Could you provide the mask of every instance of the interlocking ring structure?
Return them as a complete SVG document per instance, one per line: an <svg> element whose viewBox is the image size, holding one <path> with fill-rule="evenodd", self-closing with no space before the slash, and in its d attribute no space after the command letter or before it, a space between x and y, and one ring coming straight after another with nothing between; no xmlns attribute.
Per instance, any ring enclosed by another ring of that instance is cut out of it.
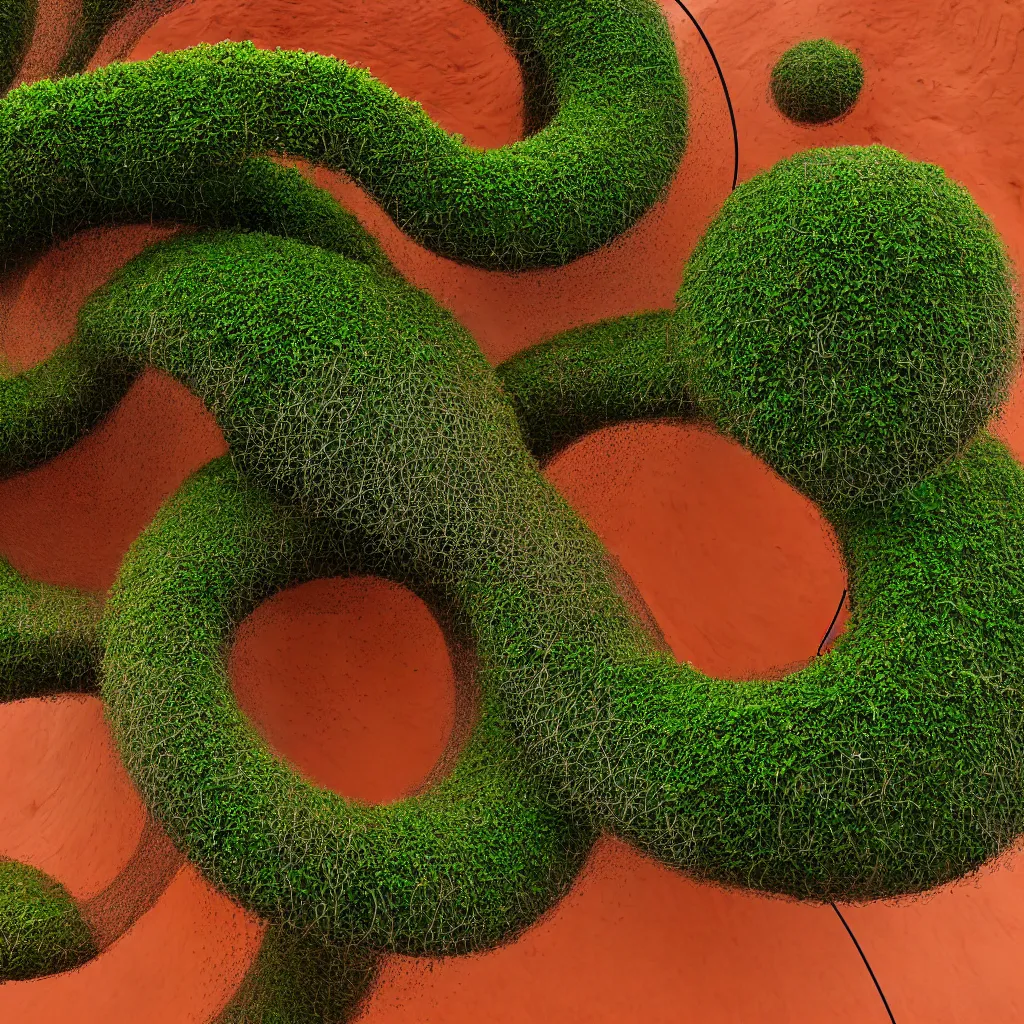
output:
<svg viewBox="0 0 1024 1024"><path fill-rule="evenodd" d="M1002 399L1017 351L1012 269L987 218L941 170L879 147L807 151L742 184L726 202L688 264L674 311L630 316L563 334L493 370L453 316L400 278L372 239L327 195L263 155L280 151L352 173L419 242L467 264L503 269L560 265L616 237L662 195L685 144L685 90L662 14L648 0L511 0L486 5L524 61L533 135L500 151L473 151L366 74L329 58L222 44L18 89L0 104L0 251L6 270L84 227L158 217L201 228L146 250L86 304L74 341L34 369L0 380L0 464L8 475L36 466L73 445L115 406L142 368L153 365L191 389L218 420L231 452L188 479L130 550L106 604L2 570L0 601L0 695L5 699L99 691L125 764L154 819L212 883L270 924L258 959L221 1021L335 1021L359 1003L381 953L453 954L491 947L526 927L566 892L600 830L613 831L669 865L719 883L816 900L863 900L919 891L969 872L1024 833L1019 726L1024 645L1024 472L983 427ZM717 680L671 658L638 615L599 540L540 474L539 465L584 433L619 421L660 417L703 422L738 440L817 504L836 530L848 568L853 619L833 650L798 673L770 682ZM236 626L269 595L308 579L367 572L403 583L428 601L478 692L476 716L453 770L425 792L388 805L366 807L314 786L271 753L233 702L224 660ZM98 949L72 900L33 868L8 863L0 877L0 969L12 979L70 969Z"/></svg>

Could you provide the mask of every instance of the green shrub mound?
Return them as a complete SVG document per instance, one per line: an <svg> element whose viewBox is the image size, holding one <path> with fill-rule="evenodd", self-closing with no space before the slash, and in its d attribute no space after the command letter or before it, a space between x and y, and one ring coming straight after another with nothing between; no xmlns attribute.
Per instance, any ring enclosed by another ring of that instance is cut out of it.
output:
<svg viewBox="0 0 1024 1024"><path fill-rule="evenodd" d="M522 445L510 405L469 337L424 294L347 257L272 236L223 234L182 238L155 248L132 264L82 311L77 347L130 364L149 362L183 381L214 411L231 446L234 470L220 463L191 482L132 549L108 609L104 694L128 768L156 813L197 864L245 905L293 929L319 928L325 940L407 951L453 952L495 942L529 920L567 885L595 826L612 828L670 863L713 879L811 898L862 898L916 891L968 871L1023 831L1013 721L1023 628L1004 612L1021 598L1021 472L997 444L982 441L899 496L832 516L850 564L854 625L832 653L779 684L718 682L666 658L621 600L601 545L543 480ZM454 775L424 795L384 808L360 808L306 784L268 754L231 700L221 659L233 625L272 591L316 575L374 571L419 589L474 643L484 710ZM686 415L681 363L652 316L593 330L600 355L584 359L585 340L561 338L519 365L518 378L532 386L555 366L565 394L582 378L584 396L557 405L581 410L585 430L593 410ZM506 368L503 383L521 409L530 403ZM922 348L921 376L933 374L934 349ZM636 395L637 373L649 383L646 397ZM935 428L957 430L952 415Z"/></svg>
<svg viewBox="0 0 1024 1024"><path fill-rule="evenodd" d="M18 375L0 370L0 479L35 467L66 450L100 422L122 398L137 377L138 366L123 363L100 350L87 351L79 346L68 346L58 350L50 359ZM359 224L355 217L338 205L328 193L310 184L296 170L282 167L264 158L253 158L233 167L215 169L202 188L203 203L186 211L185 219L207 228L229 227L245 231L263 231L303 241L364 263L386 276L397 276L377 242Z"/></svg>
<svg viewBox="0 0 1024 1024"><path fill-rule="evenodd" d="M62 886L37 868L12 860L0 860L0 982L24 980L74 969L96 954L95 945L74 901Z"/></svg>
<svg viewBox="0 0 1024 1024"><path fill-rule="evenodd" d="M89 595L23 578L8 562L0 558L0 703L25 698L95 690L101 647L96 631L100 604ZM109 359L97 360L77 346L63 348L39 366L19 374L0 374L0 478L7 477L55 457L85 434L125 392L127 384L121 367Z"/></svg>
<svg viewBox="0 0 1024 1024"><path fill-rule="evenodd" d="M770 84L773 100L782 114L795 122L808 125L819 125L837 120L849 112L857 102L863 86L864 74L862 63L855 52L828 39L823 38L801 42L783 53L772 70Z"/></svg>
<svg viewBox="0 0 1024 1024"><path fill-rule="evenodd" d="M783 161L742 185L732 194L694 252L678 295L674 342L701 412L828 510L841 511L899 496L963 447L993 413L1003 396L1016 353L1016 311L1010 266L997 234L967 192L932 165L916 163L891 150L876 146L812 150Z"/></svg>
<svg viewBox="0 0 1024 1024"><path fill-rule="evenodd" d="M122 398L135 378L135 373L108 359L72 346L59 349L51 358L22 373L0 375L0 476L5 478L43 463L67 449L99 423L107 412Z"/></svg>
<svg viewBox="0 0 1024 1024"><path fill-rule="evenodd" d="M652 0L592 0L567 6L558 0L506 0L489 11L517 44L538 53L558 110L534 136L500 149L480 150L443 131L414 102L401 98L364 71L314 53L261 51L247 43L204 46L132 64L118 64L56 82L44 81L17 89L0 104L0 260L95 224L154 219L204 221L223 195L206 196L207 179L225 180L250 157L269 152L287 153L350 174L380 202L403 230L437 253L475 265L507 270L563 264L617 237L663 195L680 159L686 139L686 91L664 17Z"/></svg>
<svg viewBox="0 0 1024 1024"><path fill-rule="evenodd" d="M120 400L137 378L138 366L126 364L99 350L86 351L79 346L66 346L40 365L21 373L0 372L0 479L34 468L66 450L100 422ZM245 231L263 231L303 241L362 262L386 276L397 276L376 241L328 193L310 184L296 170L283 168L266 159L256 157L231 168L216 168L203 186L203 204L189 209L184 218L207 228L229 227Z"/></svg>

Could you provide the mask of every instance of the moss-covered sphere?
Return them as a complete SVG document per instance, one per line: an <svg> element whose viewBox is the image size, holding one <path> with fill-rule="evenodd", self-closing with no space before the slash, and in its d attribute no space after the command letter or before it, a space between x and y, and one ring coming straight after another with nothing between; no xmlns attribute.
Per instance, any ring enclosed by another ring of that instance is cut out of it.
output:
<svg viewBox="0 0 1024 1024"><path fill-rule="evenodd" d="M802 42L786 51L775 64L771 76L771 92L778 109L789 119L802 124L823 124L844 116L855 104L861 92L864 78L863 67L857 53L828 39L817 39Z"/></svg>
<svg viewBox="0 0 1024 1024"><path fill-rule="evenodd" d="M1017 352L1015 299L1010 262L990 222L965 190L933 165L914 162L892 150L877 146L809 150L781 162L737 188L694 251L679 292L672 334L702 413L761 457L791 483L833 512L882 501L914 484L966 445L993 413L1002 397Z"/></svg>

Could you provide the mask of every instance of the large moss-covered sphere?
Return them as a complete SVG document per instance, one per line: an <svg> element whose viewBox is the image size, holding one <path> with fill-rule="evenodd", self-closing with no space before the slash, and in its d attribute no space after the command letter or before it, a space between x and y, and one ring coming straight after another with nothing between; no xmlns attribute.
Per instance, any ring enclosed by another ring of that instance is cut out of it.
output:
<svg viewBox="0 0 1024 1024"><path fill-rule="evenodd" d="M877 146L809 150L783 161L737 188L694 251L679 292L672 333L702 413L758 454L797 487L834 512L884 500L914 484L964 447L992 414L1001 399L1017 352L1015 299L1010 262L990 222L965 190L933 165L913 162L895 151Z"/></svg>
<svg viewBox="0 0 1024 1024"><path fill-rule="evenodd" d="M855 105L863 85L864 76L861 62L856 53L828 39L817 39L802 42L783 53L773 68L771 79L772 96L779 110L788 118L801 124L822 124L841 118Z"/></svg>

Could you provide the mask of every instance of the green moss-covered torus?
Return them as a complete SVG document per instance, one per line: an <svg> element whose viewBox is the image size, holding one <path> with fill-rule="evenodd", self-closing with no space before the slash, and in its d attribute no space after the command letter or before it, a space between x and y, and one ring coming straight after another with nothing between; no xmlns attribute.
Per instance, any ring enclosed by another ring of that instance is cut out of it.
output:
<svg viewBox="0 0 1024 1024"><path fill-rule="evenodd" d="M450 775L426 793L388 805L368 808L311 784L269 751L234 703L222 655L232 628L261 600L283 586L364 569L366 546L350 535L324 540L315 527L243 483L229 466L217 462L190 481L137 542L124 565L109 607L103 693L124 763L152 808L193 862L247 908L318 942L422 955L454 954L493 945L529 924L564 893L580 866L592 836L543 801L537 786L517 758L502 711L485 686L480 720Z"/></svg>
<svg viewBox="0 0 1024 1024"><path fill-rule="evenodd" d="M356 999L378 950L453 954L500 942L531 922L566 889L599 828L617 832L668 863L718 881L815 899L868 898L917 891L968 871L1024 832L1019 713L1024 663L1024 474L999 444L978 435L1012 363L1013 310L1004 253L978 209L936 171L880 150L804 154L740 189L694 254L671 327L657 313L564 336L502 371L505 392L454 318L374 261L375 252L292 181L297 242L276 236L266 200L285 179L250 154L277 147L361 174L404 227L444 253L497 268L563 262L623 230L660 192L681 148L683 97L660 17L651 4L512 2L492 9L551 78L530 93L537 136L488 155L461 145L366 76L321 58L225 45L23 91L0 107L4 258L104 219L171 216L269 233L196 235L159 246L135 261L87 305L76 340L51 366L2 382L15 425L3 439L11 469L53 454L98 420L140 368L152 364L188 386L217 418L232 453L189 480L129 551L104 617L102 693L129 773L177 843L214 882L272 923L261 960L234 1005L286 1016L302 1004L296 973L330 963L334 948L362 953L319 994L330 1012ZM629 608L601 544L539 474L522 435L545 457L579 433L622 417L708 415L824 507L844 547L852 590L852 627L831 653L779 683L717 681L668 657ZM270 753L234 703L223 664L235 624L273 591L319 575L373 571L411 586L429 600L475 673L480 714L450 775L426 791L386 807L364 807L314 787ZM167 175L157 196L145 171L158 157ZM71 662L88 661L93 634L83 629ZM25 597L50 609L52 593Z"/></svg>
<svg viewBox="0 0 1024 1024"><path fill-rule="evenodd" d="M0 0L0 91L7 89L17 74L30 44L37 11L37 0Z"/></svg>
<svg viewBox="0 0 1024 1024"><path fill-rule="evenodd" d="M817 39L802 42L783 53L772 70L770 81L771 93L778 108L785 116L798 123L813 125L831 122L845 115L855 104L863 87L864 73L860 59L856 53L828 39Z"/></svg>
<svg viewBox="0 0 1024 1024"><path fill-rule="evenodd" d="M236 469L217 463L188 483L130 550L106 608L103 696L125 764L153 812L191 859L245 906L268 918L336 943L415 953L452 953L494 944L530 922L567 888L591 842L592 831L549 803L517 751L489 674L480 675L480 717L451 775L426 793L385 807L361 807L309 784L267 751L232 700L222 656L234 625L277 589L317 576L369 571L399 579L435 602L454 606L453 629L475 633L474 615L494 596L490 589L469 604L458 602L459 588L473 585L463 564L468 555L487 559L509 529L488 495L513 465L534 472L492 375L473 341L426 295L349 259L269 236L224 234L183 238L151 250L94 297L80 319L79 345L114 350L125 363L149 361L188 385L219 419ZM543 507L532 506L529 521L544 521Z"/></svg>
<svg viewBox="0 0 1024 1024"><path fill-rule="evenodd" d="M884 501L912 486L966 445L993 413L1004 394L1017 349L1016 307L1011 267L998 236L966 190L933 165L914 162L887 148L810 149L745 182L730 196L697 247L685 271L674 320L673 357L688 364L687 380L703 414L778 470L789 482L832 511Z"/></svg>

